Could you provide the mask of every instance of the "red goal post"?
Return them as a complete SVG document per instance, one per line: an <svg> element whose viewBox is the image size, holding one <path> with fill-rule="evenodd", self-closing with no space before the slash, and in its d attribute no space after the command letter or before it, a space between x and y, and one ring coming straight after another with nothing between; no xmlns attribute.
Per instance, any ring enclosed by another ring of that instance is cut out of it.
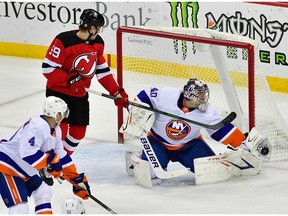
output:
<svg viewBox="0 0 288 216"><path fill-rule="evenodd" d="M255 51L258 47L254 40L240 36L208 29L195 29L172 27L144 27L119 27L117 31L117 80L120 86L124 87L131 99L137 95L138 91L143 89L149 85L157 87L168 86L172 85L178 88L182 88L189 78L197 77L208 83L211 92L210 103L217 106L220 112L226 111L227 112L235 111L238 117L234 123L245 132L256 126L261 121L260 130L267 120L257 120L257 112L259 112L259 119L262 112L268 112L270 109L257 111L257 105L255 102L259 102L260 106L265 99L257 99L258 95L262 97L266 95L270 90L264 75L256 74ZM124 121L123 109L118 108L118 130L122 125ZM283 140L287 142L287 134L283 130L282 124L271 133L281 130L283 134ZM123 143L125 139L119 131L118 142ZM285 143L284 148L284 155L288 152L287 145ZM269 136L270 132L267 134L264 128L264 135ZM271 140L277 145L278 141ZM224 103L222 98L226 98ZM244 88L246 93L242 92Z"/></svg>

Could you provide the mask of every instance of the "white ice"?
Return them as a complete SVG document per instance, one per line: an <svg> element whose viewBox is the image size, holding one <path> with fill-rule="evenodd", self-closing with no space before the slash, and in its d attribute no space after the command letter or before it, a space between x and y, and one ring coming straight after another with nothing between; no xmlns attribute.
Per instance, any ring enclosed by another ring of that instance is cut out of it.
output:
<svg viewBox="0 0 288 216"><path fill-rule="evenodd" d="M179 178L164 181L159 185L155 185L151 190L135 185L133 177L127 175L125 169L124 152L128 149L141 149L135 144L117 144L116 108L113 101L96 95L90 95L91 121L86 137L75 152L72 157L80 172L85 172L89 181L93 195L119 214L227 214L288 214L288 161L265 163L260 174L256 176L244 176L221 183L199 186L195 186L191 175ZM29 117L40 114L45 92L45 79L41 72L41 60L12 57L0 56L0 138L9 138ZM70 183L59 184L56 180L52 189L53 193L52 205L54 213L61 214L61 203L66 199L74 197ZM273 93L276 102L288 125L288 94ZM87 214L108 214L110 213L91 199L84 203ZM95 79L90 88L105 92ZM1 199L0 204L0 214L7 214L7 209ZM35 210L33 200L29 200L30 214Z"/></svg>

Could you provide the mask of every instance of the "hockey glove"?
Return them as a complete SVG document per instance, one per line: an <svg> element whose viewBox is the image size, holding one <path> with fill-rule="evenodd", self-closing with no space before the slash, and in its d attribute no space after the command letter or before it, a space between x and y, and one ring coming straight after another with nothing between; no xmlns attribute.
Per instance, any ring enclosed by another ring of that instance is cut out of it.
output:
<svg viewBox="0 0 288 216"><path fill-rule="evenodd" d="M242 143L239 147L250 152L254 155L260 159L265 161L270 160L271 152L272 148L270 142L269 144L268 138L263 138L256 129L257 128L252 128L247 137Z"/></svg>
<svg viewBox="0 0 288 216"><path fill-rule="evenodd" d="M85 85L80 75L76 73L73 73L69 75L67 79L67 83L71 90L75 95L85 95L86 93L85 89Z"/></svg>
<svg viewBox="0 0 288 216"><path fill-rule="evenodd" d="M88 181L84 173L81 173L78 177L74 178L71 178L71 182L72 181L80 187L73 186L73 193L78 196L85 200L88 199L90 194L91 194L90 187L88 183Z"/></svg>
<svg viewBox="0 0 288 216"><path fill-rule="evenodd" d="M114 96L115 96L119 99L114 100L115 105L121 107L127 108L129 105L128 95L127 94L123 88L120 88L115 94L114 92Z"/></svg>
<svg viewBox="0 0 288 216"><path fill-rule="evenodd" d="M50 154L49 155L47 159L47 169L48 173L52 175L56 178L58 178L61 174L62 167L59 156L54 151L54 149L53 149L46 153Z"/></svg>
<svg viewBox="0 0 288 216"><path fill-rule="evenodd" d="M127 134L133 137L138 137L142 136L148 132L151 128L154 122L155 118L154 112L143 109L135 106L131 106L127 118L126 124L124 123L119 131L122 133ZM140 101L136 101L137 103L138 104L144 106L149 107L149 105Z"/></svg>
<svg viewBox="0 0 288 216"><path fill-rule="evenodd" d="M49 174L47 170L47 168L43 168L39 170L39 174L41 178L48 186L52 186L54 183L54 181L52 175Z"/></svg>

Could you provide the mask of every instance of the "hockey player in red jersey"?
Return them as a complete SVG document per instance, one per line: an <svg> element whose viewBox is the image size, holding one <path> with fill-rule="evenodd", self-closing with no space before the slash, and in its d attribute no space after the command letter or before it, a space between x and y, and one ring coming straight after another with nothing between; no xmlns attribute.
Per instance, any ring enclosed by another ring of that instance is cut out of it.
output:
<svg viewBox="0 0 288 216"><path fill-rule="evenodd" d="M83 199L87 199L90 192L89 185L84 173L78 174L75 166L71 158L63 148L63 142L61 139L61 131L59 124L63 118L67 117L69 110L66 103L62 99L52 96L46 98L43 108L43 114L30 118L22 127L21 126L9 140L0 140L0 193L3 200L8 209L9 214L29 214L28 201L28 197L33 197L35 205L35 214L52 214L52 208L51 204L52 194L51 188L43 181L38 174L38 170L46 168L51 175L58 177L63 174L77 184L84 188L80 190L73 186L73 193Z"/></svg>
<svg viewBox="0 0 288 216"><path fill-rule="evenodd" d="M79 30L74 30L61 33L53 40L47 52L42 65L42 70L43 74L47 79L46 92L46 96L56 96L61 98L67 103L70 110L70 114L68 118L63 120L60 126L62 130L62 138L64 141L64 149L71 155L85 135L87 125L89 125L89 107L88 94L84 88L89 88L93 77L96 76L99 82L110 94L120 98L114 101L116 106L128 107L128 96L123 88L118 85L114 79L109 67L103 55L104 49L104 42L99 33L105 23L104 18L100 13L92 9L85 9L80 16L80 21Z"/></svg>

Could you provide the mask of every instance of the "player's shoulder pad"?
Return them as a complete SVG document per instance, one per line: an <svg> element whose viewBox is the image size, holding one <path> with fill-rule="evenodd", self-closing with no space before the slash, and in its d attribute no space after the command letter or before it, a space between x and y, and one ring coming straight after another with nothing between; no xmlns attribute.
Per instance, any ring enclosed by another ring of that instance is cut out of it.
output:
<svg viewBox="0 0 288 216"><path fill-rule="evenodd" d="M76 34L77 31L73 30L69 31L63 32L57 35L56 38L60 40L63 44L64 48L65 48L75 45L79 43L79 39Z"/></svg>
<svg viewBox="0 0 288 216"><path fill-rule="evenodd" d="M48 135L51 130L49 125L46 120L45 120L43 116L36 116L32 117L29 121L29 124L30 130L35 132L36 130L39 133L48 133Z"/></svg>
<svg viewBox="0 0 288 216"><path fill-rule="evenodd" d="M104 46L104 41L100 35L97 35L95 39L96 40L92 40L91 39L90 44L94 45L92 44L100 44Z"/></svg>

